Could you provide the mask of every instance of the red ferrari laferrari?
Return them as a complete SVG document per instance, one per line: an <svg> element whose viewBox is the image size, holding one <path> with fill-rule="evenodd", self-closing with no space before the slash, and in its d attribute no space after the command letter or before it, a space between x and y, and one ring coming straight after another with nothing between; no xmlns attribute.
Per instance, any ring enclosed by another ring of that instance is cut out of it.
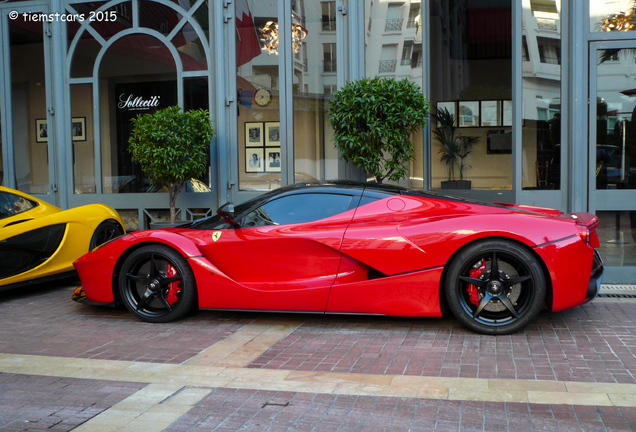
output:
<svg viewBox="0 0 636 432"><path fill-rule="evenodd" d="M220 208L217 215L178 228L135 232L106 243L74 262L83 285L73 294L76 300L92 304L123 304L136 316L148 322L167 322L178 318L195 309L289 311L327 313L358 313L416 317L441 316L447 306L466 327L483 334L505 334L521 330L546 306L554 312L581 305L597 295L603 270L601 258L594 248L599 246L596 230L598 219L590 213L564 214L556 210L505 204L488 204L385 185L338 182L291 185L265 194L235 207L228 203Z"/></svg>

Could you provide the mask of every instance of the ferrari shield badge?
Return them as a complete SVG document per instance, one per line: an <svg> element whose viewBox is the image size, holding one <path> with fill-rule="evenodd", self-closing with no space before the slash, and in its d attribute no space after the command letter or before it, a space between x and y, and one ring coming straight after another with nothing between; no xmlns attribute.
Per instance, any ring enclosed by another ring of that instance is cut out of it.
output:
<svg viewBox="0 0 636 432"><path fill-rule="evenodd" d="M222 232L220 231L216 231L212 234L212 238L214 242L217 242L221 236Z"/></svg>

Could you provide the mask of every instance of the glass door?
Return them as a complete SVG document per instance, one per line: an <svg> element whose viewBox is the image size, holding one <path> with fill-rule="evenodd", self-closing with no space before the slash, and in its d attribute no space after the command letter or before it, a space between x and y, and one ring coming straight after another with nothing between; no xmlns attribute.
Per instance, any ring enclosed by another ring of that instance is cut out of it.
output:
<svg viewBox="0 0 636 432"><path fill-rule="evenodd" d="M56 130L53 123L54 113L51 104L49 62L49 38L44 34L50 32L49 24L40 17L49 11L45 6L21 8L12 3L10 8L2 9L3 39L9 41L7 50L3 51L4 75L4 86L8 91L6 112L8 145L6 155L9 167L3 176L3 184L38 197L53 204L57 202L57 189L55 171L55 160Z"/></svg>
<svg viewBox="0 0 636 432"><path fill-rule="evenodd" d="M636 40L597 42L591 43L590 53L589 184L589 209L600 218L599 233L601 244L600 252L608 268L604 282L613 283L632 282L636 276L636 78Z"/></svg>

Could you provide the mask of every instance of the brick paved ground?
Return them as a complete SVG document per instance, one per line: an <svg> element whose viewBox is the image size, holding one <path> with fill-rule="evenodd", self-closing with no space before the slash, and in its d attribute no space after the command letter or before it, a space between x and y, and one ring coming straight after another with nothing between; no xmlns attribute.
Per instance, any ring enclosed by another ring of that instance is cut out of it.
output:
<svg viewBox="0 0 636 432"><path fill-rule="evenodd" d="M32 376L13 374L0 374L0 431L68 431L94 417L142 388L142 384L111 381Z"/></svg>
<svg viewBox="0 0 636 432"><path fill-rule="evenodd" d="M526 331L512 335L495 337L478 335L461 328L452 318L412 320L399 318L313 317L296 331L270 349L249 366L256 367L317 371L402 374L410 375L476 378L501 378L601 382L636 383L636 303L593 303L559 313L544 312Z"/></svg>
<svg viewBox="0 0 636 432"><path fill-rule="evenodd" d="M227 342L248 325L294 319L299 325L244 365L249 368L420 376L541 380L636 384L636 303L596 302L558 314L544 313L525 332L510 336L484 337L465 330L453 318L431 319L289 315L279 314L202 312L172 324L144 324L122 310L82 306L69 300L74 287L67 283L25 292L0 292L0 354L13 354L135 361L180 365L220 342ZM431 430L636 430L636 408L440 400L360 395L282 392L251 389L211 388L211 393L168 426L168 431L241 430ZM0 373L0 431L44 430L67 431L113 406L146 385L141 383Z"/></svg>
<svg viewBox="0 0 636 432"><path fill-rule="evenodd" d="M520 431L559 430L564 431L607 430L626 431L636 429L636 408L594 407L465 401L445 401L418 399L339 395L223 389L218 389L187 414L167 428L167 432L196 432L213 431L261 430L338 431L370 431L374 430L419 431L508 431Z"/></svg>
<svg viewBox="0 0 636 432"><path fill-rule="evenodd" d="M451 317L440 319L430 318L422 319L379 317L303 315L293 317L305 320L304 324L257 359L248 367L319 371L400 374L426 376L530 379L597 382L636 383L636 303L593 303L559 313L544 312L526 331L514 335L493 337L475 334L463 328ZM278 314L202 312L174 323L152 324L141 322L123 310L84 306L71 301L72 287L59 285L56 289L39 291L33 295L5 294L0 306L3 323L0 329L0 353L14 353L167 363L182 363L247 324L263 319L288 319L290 315Z"/></svg>

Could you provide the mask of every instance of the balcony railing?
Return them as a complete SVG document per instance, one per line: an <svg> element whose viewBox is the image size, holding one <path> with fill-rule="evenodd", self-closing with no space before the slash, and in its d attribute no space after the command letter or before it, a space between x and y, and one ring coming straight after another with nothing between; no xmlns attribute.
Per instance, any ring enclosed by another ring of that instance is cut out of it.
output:
<svg viewBox="0 0 636 432"><path fill-rule="evenodd" d="M326 72L336 72L337 70L337 64L335 60L330 61L326 60L324 60L323 63L323 71Z"/></svg>
<svg viewBox="0 0 636 432"><path fill-rule="evenodd" d="M402 29L404 19L403 18L400 18L396 19L387 19L386 22L385 28L385 32L394 31L401 31Z"/></svg>
<svg viewBox="0 0 636 432"><path fill-rule="evenodd" d="M561 60L559 57L555 56L542 56L540 59L542 64L543 63L548 64L559 65L561 64Z"/></svg>
<svg viewBox="0 0 636 432"><path fill-rule="evenodd" d="M325 31L335 31L336 29L336 22L335 18L331 19L324 19L323 17L322 24L322 30Z"/></svg>
<svg viewBox="0 0 636 432"><path fill-rule="evenodd" d="M381 60L379 64L379 68L378 72L381 73L390 73L395 72L396 68L397 60Z"/></svg>
<svg viewBox="0 0 636 432"><path fill-rule="evenodd" d="M407 66L411 65L411 59L409 58L403 58L401 61L401 66Z"/></svg>

